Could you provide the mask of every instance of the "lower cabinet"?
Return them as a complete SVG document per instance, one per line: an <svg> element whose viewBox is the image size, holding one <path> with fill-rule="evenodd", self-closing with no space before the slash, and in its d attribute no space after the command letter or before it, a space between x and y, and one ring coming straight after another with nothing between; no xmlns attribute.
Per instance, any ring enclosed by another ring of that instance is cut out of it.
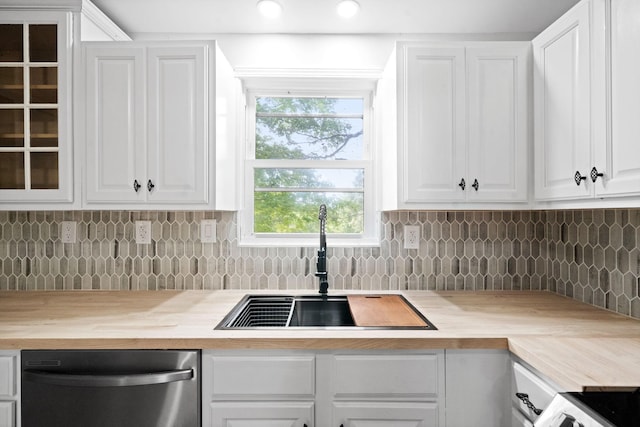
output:
<svg viewBox="0 0 640 427"><path fill-rule="evenodd" d="M19 360L19 352L15 351L0 351L0 427L19 427L19 384L17 371Z"/></svg>
<svg viewBox="0 0 640 427"><path fill-rule="evenodd" d="M292 352L254 352L208 351L202 353L203 427L242 427L246 426L291 427L363 427L389 425L401 427L436 427L445 425L444 390L444 351L412 352Z"/></svg>
<svg viewBox="0 0 640 427"><path fill-rule="evenodd" d="M557 392L561 391L559 387L553 384L548 380L543 378L523 364L518 361L511 361L511 388L512 424L513 427L528 427L532 426L538 416L536 409L543 410L549 405Z"/></svg>
<svg viewBox="0 0 640 427"><path fill-rule="evenodd" d="M512 425L509 395L511 374L510 367L511 356L507 350L446 350L446 426L451 427L469 426L480 427L508 427Z"/></svg>
<svg viewBox="0 0 640 427"><path fill-rule="evenodd" d="M220 427L254 427L258 426L273 427L310 427L314 418L314 402L239 402L211 402L209 406L210 418L203 426Z"/></svg>
<svg viewBox="0 0 640 427"><path fill-rule="evenodd" d="M398 427L421 427L436 426L440 425L439 420L439 409L437 403L415 402L406 403L394 402L362 402L350 403L343 402L339 403L335 403L333 409L333 421L332 426L349 427L378 427L382 425Z"/></svg>

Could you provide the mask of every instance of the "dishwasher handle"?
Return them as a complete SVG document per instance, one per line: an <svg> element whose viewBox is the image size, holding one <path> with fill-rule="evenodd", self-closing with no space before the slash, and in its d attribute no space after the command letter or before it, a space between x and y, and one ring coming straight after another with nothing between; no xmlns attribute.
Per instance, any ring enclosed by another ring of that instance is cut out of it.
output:
<svg viewBox="0 0 640 427"><path fill-rule="evenodd" d="M140 386L162 384L181 381L190 380L194 377L194 373L193 369L163 371L147 373L133 374L97 374L89 373L83 374L63 373L39 370L23 370L23 379L29 381L43 384L78 387L119 387Z"/></svg>

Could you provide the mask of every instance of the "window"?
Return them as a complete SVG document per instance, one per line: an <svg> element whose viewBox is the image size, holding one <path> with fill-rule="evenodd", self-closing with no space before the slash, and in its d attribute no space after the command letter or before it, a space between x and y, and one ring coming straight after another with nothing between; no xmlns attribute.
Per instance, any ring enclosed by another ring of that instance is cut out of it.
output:
<svg viewBox="0 0 640 427"><path fill-rule="evenodd" d="M254 89L248 91L247 108L248 127L247 132L247 154L245 162L245 207L241 225L242 243L267 245L277 241L277 245L317 245L319 205L327 205L327 219L326 230L333 244L357 245L374 237L373 189L370 148L370 91L352 91L331 89L304 91Z"/></svg>

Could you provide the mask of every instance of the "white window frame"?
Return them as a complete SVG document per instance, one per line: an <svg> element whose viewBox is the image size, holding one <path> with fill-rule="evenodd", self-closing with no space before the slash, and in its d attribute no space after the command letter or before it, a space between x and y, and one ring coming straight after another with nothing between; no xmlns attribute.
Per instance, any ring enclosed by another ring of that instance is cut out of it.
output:
<svg viewBox="0 0 640 427"><path fill-rule="evenodd" d="M369 78L275 77L252 77L243 79L245 102L245 120L242 155L240 167L242 179L242 206L238 214L239 246L264 247L316 247L319 243L318 233L294 234L254 233L254 169L278 167L286 168L349 169L364 169L364 233L356 235L331 233L327 237L329 247L362 247L379 246L379 214L376 210L376 185L374 166L375 147L373 99L375 95L376 79ZM327 97L344 98L355 97L364 99L363 114L363 159L331 162L320 160L255 160L255 126L256 120L255 101L256 97L283 97Z"/></svg>

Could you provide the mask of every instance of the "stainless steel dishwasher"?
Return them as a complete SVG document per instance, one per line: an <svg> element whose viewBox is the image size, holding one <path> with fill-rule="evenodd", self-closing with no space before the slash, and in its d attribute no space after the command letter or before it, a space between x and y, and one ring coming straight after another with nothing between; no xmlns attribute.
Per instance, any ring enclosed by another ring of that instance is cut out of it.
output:
<svg viewBox="0 0 640 427"><path fill-rule="evenodd" d="M200 380L199 375L200 351L148 350L76 350L28 351L21 352L22 398L22 427L200 427Z"/></svg>

